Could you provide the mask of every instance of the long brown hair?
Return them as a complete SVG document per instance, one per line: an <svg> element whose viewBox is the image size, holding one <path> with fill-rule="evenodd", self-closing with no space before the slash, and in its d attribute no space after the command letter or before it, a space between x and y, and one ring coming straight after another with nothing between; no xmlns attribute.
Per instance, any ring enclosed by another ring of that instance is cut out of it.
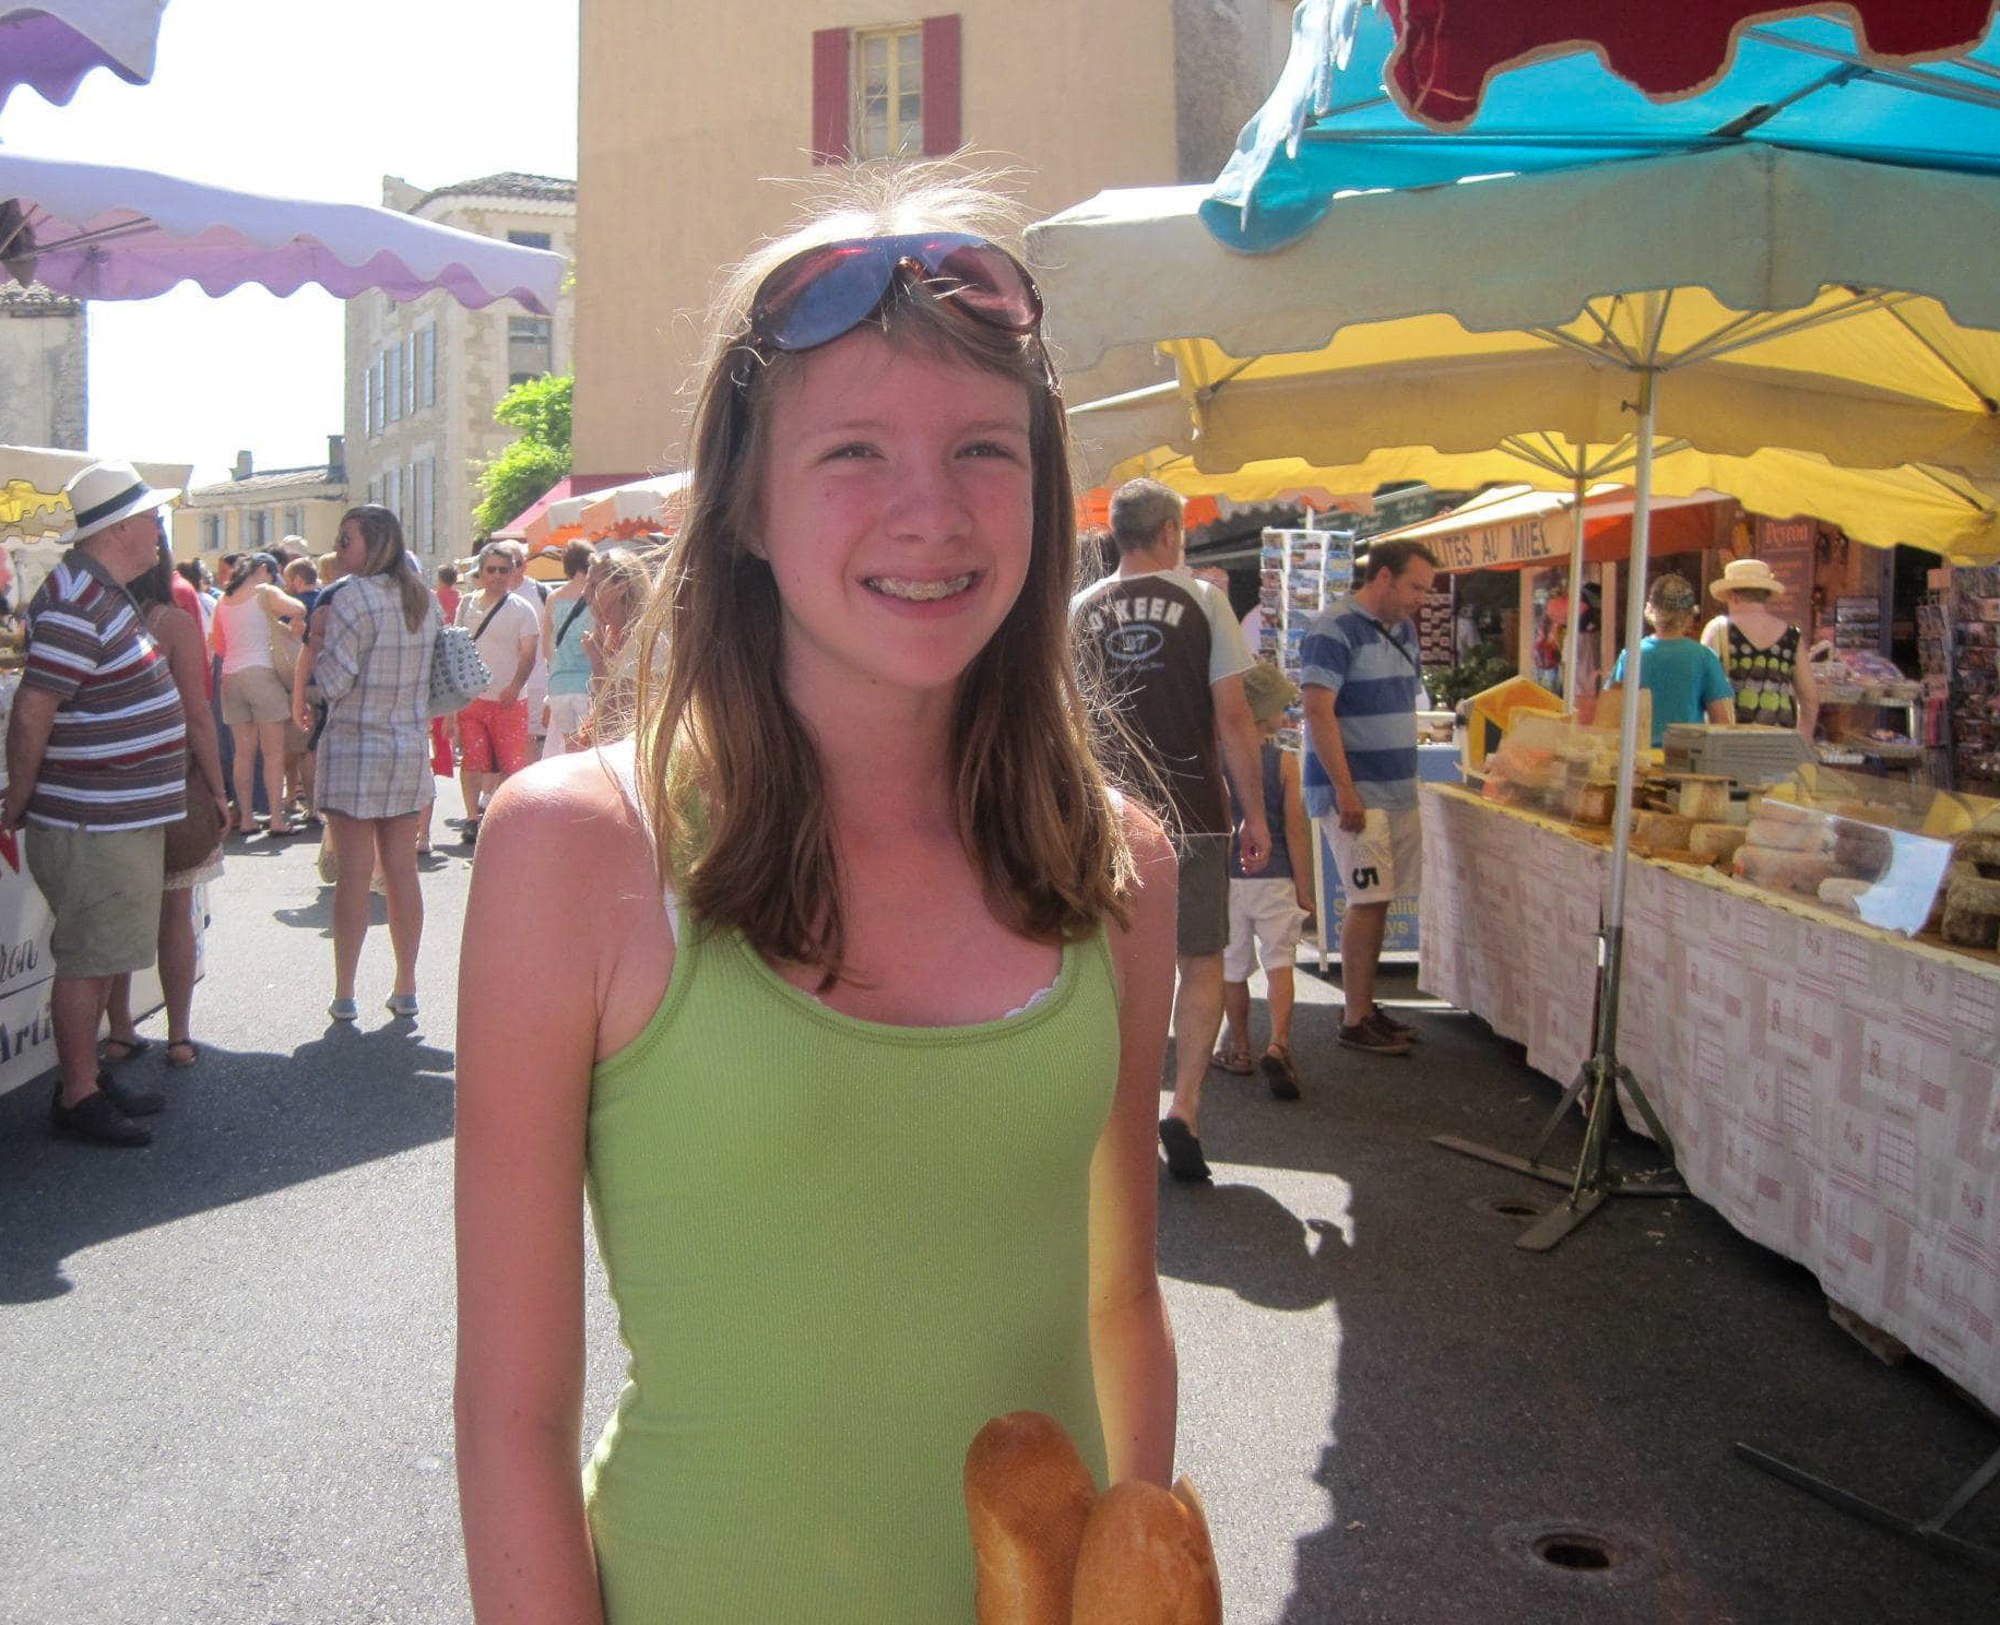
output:
<svg viewBox="0 0 2000 1625"><path fill-rule="evenodd" d="M864 172L854 184L873 190L749 258L726 289L696 414L687 512L639 631L636 754L639 785L664 870L704 927L733 926L765 957L819 967L828 986L840 975L845 944L836 848L821 766L808 730L780 687L781 604L769 566L751 549L761 530L773 400L802 365L800 356L749 351L747 309L765 274L807 246L850 238L941 229L995 236L996 197L924 166L885 177ZM949 743L958 835L996 916L1020 934L1049 941L1082 938L1107 918L1126 924L1133 866L1117 811L1092 748L1092 724L1077 683L1067 615L1078 569L1066 423L1039 335L1014 335L957 314L900 279L875 320L891 343L1017 380L1027 392L1033 484L1032 556L1016 603L961 678Z"/></svg>
<svg viewBox="0 0 2000 1625"><path fill-rule="evenodd" d="M389 508L374 504L364 504L351 508L343 515L336 533L351 521L358 525L364 540L364 560L355 575L387 575L393 578L401 596L407 630L418 631L431 611L432 599L418 568L406 548L399 520Z"/></svg>

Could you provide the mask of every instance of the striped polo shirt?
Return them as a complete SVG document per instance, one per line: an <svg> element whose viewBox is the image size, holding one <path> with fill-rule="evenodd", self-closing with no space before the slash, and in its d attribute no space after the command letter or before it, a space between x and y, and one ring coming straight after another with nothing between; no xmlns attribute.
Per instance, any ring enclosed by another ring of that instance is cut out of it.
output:
<svg viewBox="0 0 2000 1625"><path fill-rule="evenodd" d="M40 587L27 611L28 641L21 686L52 692L59 702L26 817L31 823L104 832L168 824L185 812L185 718L165 655L148 633L131 597L96 559L73 547Z"/></svg>
<svg viewBox="0 0 2000 1625"><path fill-rule="evenodd" d="M1408 620L1392 630L1384 627L1350 594L1320 615L1303 643L1301 685L1333 690L1342 744L1357 793L1366 807L1393 810L1417 806L1418 757L1416 713L1423 700L1416 628ZM1314 753L1307 750L1303 784L1308 815L1318 818L1334 810L1332 782Z"/></svg>

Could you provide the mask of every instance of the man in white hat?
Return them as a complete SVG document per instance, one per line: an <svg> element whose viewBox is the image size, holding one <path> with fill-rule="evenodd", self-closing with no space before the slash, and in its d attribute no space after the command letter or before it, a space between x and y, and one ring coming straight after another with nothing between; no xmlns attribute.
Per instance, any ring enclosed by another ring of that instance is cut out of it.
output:
<svg viewBox="0 0 2000 1625"><path fill-rule="evenodd" d="M164 829L184 813L186 719L166 659L151 637L124 585L155 565L164 539L160 511L180 493L152 490L127 463L98 463L77 474L65 489L74 519L68 550L26 610L28 649L6 739L7 786L0 821L10 832L27 823L27 865L53 912L51 1012L59 1074L50 1114L55 1132L100 1145L135 1146L150 1143L151 1133L136 1118L160 1110L164 1099L155 1091L124 1085L99 1066L97 1040L111 978L154 963L164 874Z"/></svg>

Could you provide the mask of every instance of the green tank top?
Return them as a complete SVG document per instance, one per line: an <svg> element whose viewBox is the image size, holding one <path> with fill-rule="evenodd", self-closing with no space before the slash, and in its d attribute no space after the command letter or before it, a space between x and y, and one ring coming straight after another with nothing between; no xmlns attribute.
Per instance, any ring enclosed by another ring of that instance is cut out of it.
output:
<svg viewBox="0 0 2000 1625"><path fill-rule="evenodd" d="M587 1503L610 1625L799 1621L934 1625L973 1620L974 1569L961 1492L964 1451L988 1418L1015 1409L1043 1410L1065 1424L1101 1485L1106 1475L1087 1338L1088 1166L1114 1094L1119 1049L1115 988L1104 934L1065 948L1055 988L1024 1011L986 1024L932 1029L886 1026L837 1014L783 981L736 933L683 929L669 988L643 1033L595 1069L588 1123L586 1192L629 1358L628 1381L585 1474Z"/></svg>

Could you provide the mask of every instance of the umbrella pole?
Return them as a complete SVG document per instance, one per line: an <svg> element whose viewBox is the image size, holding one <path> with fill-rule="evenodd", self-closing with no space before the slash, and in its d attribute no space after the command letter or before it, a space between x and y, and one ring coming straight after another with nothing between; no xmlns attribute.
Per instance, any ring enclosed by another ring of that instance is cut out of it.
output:
<svg viewBox="0 0 2000 1625"><path fill-rule="evenodd" d="M1577 709L1578 640L1580 629L1582 576L1585 558L1585 528L1584 503L1586 488L1585 476L1580 465L1574 484L1574 529L1569 576L1568 605L1564 652L1563 698L1573 715Z"/></svg>
<svg viewBox="0 0 2000 1625"><path fill-rule="evenodd" d="M1595 1050L1555 1109L1527 1158L1518 1158L1452 1135L1433 1137L1442 1146L1568 1189L1569 1197L1519 1235L1515 1245L1531 1251L1550 1251L1612 1196L1678 1196L1688 1194L1685 1184L1671 1173L1632 1181L1607 1166L1608 1140L1620 1088L1636 1103L1657 1144L1672 1159L1672 1144L1661 1121L1633 1074L1617 1060L1616 1047L1622 959L1626 879L1637 763L1641 649L1650 518L1655 374L1649 367L1640 372L1639 428L1631 559L1627 584L1626 659L1609 887L1600 939ZM1539 1161L1544 1147L1571 1105L1581 1103L1585 1119L1583 1144L1574 1169L1566 1172Z"/></svg>

